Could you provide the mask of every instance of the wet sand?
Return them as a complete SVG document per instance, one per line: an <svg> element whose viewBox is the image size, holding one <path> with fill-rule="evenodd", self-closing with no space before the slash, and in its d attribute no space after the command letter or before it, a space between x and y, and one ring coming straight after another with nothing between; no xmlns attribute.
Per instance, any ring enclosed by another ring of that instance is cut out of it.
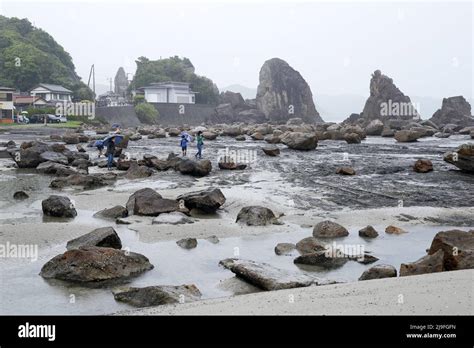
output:
<svg viewBox="0 0 474 348"><path fill-rule="evenodd" d="M428 315L474 315L473 294L474 270L463 270L404 277L372 280L351 283L292 289L235 296L230 298L207 300L197 302L153 307L136 310L119 312L118 315L272 315Z"/></svg>

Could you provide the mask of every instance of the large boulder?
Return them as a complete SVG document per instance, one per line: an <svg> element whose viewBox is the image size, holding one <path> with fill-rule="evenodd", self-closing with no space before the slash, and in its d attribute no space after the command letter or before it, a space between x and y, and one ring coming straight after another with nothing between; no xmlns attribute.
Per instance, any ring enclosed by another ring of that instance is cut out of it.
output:
<svg viewBox="0 0 474 348"><path fill-rule="evenodd" d="M203 135L204 139L209 140L215 140L217 138L218 134L214 132L209 131L205 131L201 134Z"/></svg>
<svg viewBox="0 0 474 348"><path fill-rule="evenodd" d="M152 175L153 171L149 168L145 166L141 166L135 161L130 162L130 167L129 167L125 176L126 178L131 180L136 179L148 177Z"/></svg>
<svg viewBox="0 0 474 348"><path fill-rule="evenodd" d="M381 264L374 266L363 272L361 276L359 278L360 281L365 280L377 279L386 278L396 277L397 275L397 271L394 266L388 265Z"/></svg>
<svg viewBox="0 0 474 348"><path fill-rule="evenodd" d="M445 153L444 156L444 161L454 165L463 171L469 173L474 173L474 144L467 143L469 144L464 144L460 146L454 151Z"/></svg>
<svg viewBox="0 0 474 348"><path fill-rule="evenodd" d="M222 135L235 137L242 134L242 129L240 126L234 125L232 126L225 126L223 130L222 131Z"/></svg>
<svg viewBox="0 0 474 348"><path fill-rule="evenodd" d="M303 274L280 269L274 267L265 263L258 263L250 260L232 259L221 260L219 264L228 269L238 276L240 278L258 287L259 288L267 291L309 286L313 284L318 284L318 279L313 278Z"/></svg>
<svg viewBox="0 0 474 348"><path fill-rule="evenodd" d="M197 209L202 211L206 213L214 213L218 209L225 203L226 199L221 190L217 188L209 188L207 189L183 194L177 197L178 202L179 201L183 200L186 208L190 209Z"/></svg>
<svg viewBox="0 0 474 348"><path fill-rule="evenodd" d="M130 215L157 216L162 213L167 213L179 210L179 205L178 201L169 199L165 199L158 193L154 190L150 188L144 188L132 194L129 198L126 205L127 210Z"/></svg>
<svg viewBox="0 0 474 348"><path fill-rule="evenodd" d="M303 254L294 259L294 264L300 264L317 266L328 269L341 267L350 259L346 257L339 257L334 255L330 255L327 250L323 251L318 251L310 253Z"/></svg>
<svg viewBox="0 0 474 348"><path fill-rule="evenodd" d="M67 144L79 144L80 142L79 134L75 133L65 133L62 137L62 141L66 143Z"/></svg>
<svg viewBox="0 0 474 348"><path fill-rule="evenodd" d="M368 125L365 127L365 131L367 135L377 136L381 135L384 129L384 125L382 121L378 119L373 119L375 120L370 121Z"/></svg>
<svg viewBox="0 0 474 348"><path fill-rule="evenodd" d="M208 175L212 170L212 163L208 160L201 160L195 161L188 159L184 159L179 162L177 166L177 170L183 174L198 177L202 177Z"/></svg>
<svg viewBox="0 0 474 348"><path fill-rule="evenodd" d="M69 163L68 158L64 155L58 152L50 151L46 151L42 153L41 152L40 157L45 161L47 161L59 163L65 165L67 165Z"/></svg>
<svg viewBox="0 0 474 348"><path fill-rule="evenodd" d="M262 150L266 155L274 157L279 155L280 153L280 149L276 146L265 146L267 147L263 147Z"/></svg>
<svg viewBox="0 0 474 348"><path fill-rule="evenodd" d="M436 234L433 240L430 248L428 252L429 255L433 255L441 249L443 252L443 269L449 271L463 269L470 269L474 268L474 230L467 232L460 230L452 230L448 231L443 231Z"/></svg>
<svg viewBox="0 0 474 348"><path fill-rule="evenodd" d="M151 286L140 288L132 287L113 290L114 299L117 301L124 302L136 307L144 307L179 303L192 302L199 300L202 296L200 291L195 285L191 284L192 285L168 286L170 285Z"/></svg>
<svg viewBox="0 0 474 348"><path fill-rule="evenodd" d="M270 224L273 224L277 222L277 218L273 212L269 209L265 207L257 206L249 206L241 209L236 218L236 222L243 223L249 226L262 226Z"/></svg>
<svg viewBox="0 0 474 348"><path fill-rule="evenodd" d="M106 186L112 183L116 180L116 175L112 173L105 174L93 174L89 175L81 174L74 174L64 177L60 177L55 179L50 183L50 187L55 188L62 188L70 186L80 186L86 189L93 189L101 187Z"/></svg>
<svg viewBox="0 0 474 348"><path fill-rule="evenodd" d="M118 249L122 249L122 244L120 239L113 227L103 227L94 230L84 235L72 240L68 241L66 246L67 250L77 249L87 247L91 247L95 246L100 247L104 247Z"/></svg>
<svg viewBox="0 0 474 348"><path fill-rule="evenodd" d="M344 135L344 140L349 144L357 144L361 143L361 136L356 133L348 133Z"/></svg>
<svg viewBox="0 0 474 348"><path fill-rule="evenodd" d="M41 163L47 161L41 157L41 154L48 151L51 151L51 147L44 143L36 141L30 142L25 142L21 144L19 151L15 150L10 152L14 161L15 161L19 168L35 168Z"/></svg>
<svg viewBox="0 0 474 348"><path fill-rule="evenodd" d="M326 250L326 245L322 243L317 238L313 237L306 237L296 243L296 248L300 254L306 254Z"/></svg>
<svg viewBox="0 0 474 348"><path fill-rule="evenodd" d="M42 268L40 274L43 278L50 279L57 279L75 282L97 282L102 281L128 278L152 269L153 266L146 257L140 254L111 248L99 247L88 247L86 248L69 250L62 254L56 256L47 262Z"/></svg>
<svg viewBox="0 0 474 348"><path fill-rule="evenodd" d="M229 104L233 108L244 108L247 106L241 94L237 92L227 91L221 93L219 97L221 105L222 104Z"/></svg>
<svg viewBox="0 0 474 348"><path fill-rule="evenodd" d="M318 143L317 135L311 133L293 132L288 132L281 138L281 142L286 145L291 149L309 151L307 150L312 150L316 148Z"/></svg>
<svg viewBox="0 0 474 348"><path fill-rule="evenodd" d="M421 136L420 132L409 130L401 130L396 132L395 131L394 137L397 141L398 142L416 142Z"/></svg>
<svg viewBox="0 0 474 348"><path fill-rule="evenodd" d="M439 250L431 255L427 255L416 261L408 264L402 263L400 267L400 276L404 276L424 274L428 273L443 272L443 258L444 252L441 250Z"/></svg>
<svg viewBox="0 0 474 348"><path fill-rule="evenodd" d="M285 122L291 118L298 117L309 123L323 122L315 107L311 90L309 86L301 75L286 62L276 57L265 62L260 71L259 82L256 99L257 107L269 120Z"/></svg>
<svg viewBox="0 0 474 348"><path fill-rule="evenodd" d="M37 171L44 174L51 174L59 176L67 176L71 175L78 174L78 173L75 169L63 164L47 161L49 162L43 162L39 164L36 168Z"/></svg>
<svg viewBox="0 0 474 348"><path fill-rule="evenodd" d="M42 201L42 210L45 215L54 217L58 217L73 218L77 216L77 212L74 206L68 197L62 196L53 195Z"/></svg>
<svg viewBox="0 0 474 348"><path fill-rule="evenodd" d="M319 223L314 227L313 232L313 236L317 238L335 238L344 237L350 235L347 229L341 225L331 221L327 220Z"/></svg>
<svg viewBox="0 0 474 348"><path fill-rule="evenodd" d="M235 162L235 160L234 156L224 156L226 155L219 157L218 161L218 165L221 170L244 170L247 166L247 165L243 163L239 163Z"/></svg>
<svg viewBox="0 0 474 348"><path fill-rule="evenodd" d="M448 124L454 124L462 128L470 126L474 126L474 118L471 114L471 106L466 100L463 96L454 96L456 97L444 98L442 102L442 107L435 112L431 118L430 121L436 124L438 127L442 127Z"/></svg>

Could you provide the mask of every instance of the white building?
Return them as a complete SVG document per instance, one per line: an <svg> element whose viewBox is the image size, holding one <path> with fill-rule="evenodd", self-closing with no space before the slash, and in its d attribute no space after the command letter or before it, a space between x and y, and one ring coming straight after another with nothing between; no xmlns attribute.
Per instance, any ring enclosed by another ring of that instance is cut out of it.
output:
<svg viewBox="0 0 474 348"><path fill-rule="evenodd" d="M73 92L59 85L47 84L42 83L30 90L30 96L38 96L45 100L46 102L50 103L54 103L61 102L61 103L68 102L72 102L71 97Z"/></svg>
<svg viewBox="0 0 474 348"><path fill-rule="evenodd" d="M9 123L13 122L14 107L13 100L13 94L15 91L14 89L5 87L0 87L0 123Z"/></svg>
<svg viewBox="0 0 474 348"><path fill-rule="evenodd" d="M144 93L145 100L150 103L170 103L195 104L195 96L196 92L191 91L189 83L181 82L174 82L170 81L170 82L153 83L148 86L140 88Z"/></svg>

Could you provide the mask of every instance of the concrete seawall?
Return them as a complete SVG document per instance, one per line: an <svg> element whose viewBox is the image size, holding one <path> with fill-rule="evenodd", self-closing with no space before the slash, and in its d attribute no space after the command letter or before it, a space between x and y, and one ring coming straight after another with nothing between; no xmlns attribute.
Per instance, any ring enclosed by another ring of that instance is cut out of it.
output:
<svg viewBox="0 0 474 348"><path fill-rule="evenodd" d="M205 122L215 113L215 105L191 104L152 103L151 103L159 112L158 124L165 126L179 126L185 124L195 126ZM133 127L140 126L141 122L138 118L132 105L128 105L126 106L102 107L96 108L96 118L110 124L118 123L123 127Z"/></svg>
<svg viewBox="0 0 474 348"><path fill-rule="evenodd" d="M160 103L152 103L159 112L159 119L158 123L166 126L173 125L179 126L180 125L186 124L195 126L207 121L211 115L215 113L215 105L193 104L182 104Z"/></svg>
<svg viewBox="0 0 474 348"><path fill-rule="evenodd" d="M134 108L131 104L126 106L100 107L96 107L96 117L100 120L105 122L109 124L119 124L123 127L134 127L142 125L140 121L136 115Z"/></svg>

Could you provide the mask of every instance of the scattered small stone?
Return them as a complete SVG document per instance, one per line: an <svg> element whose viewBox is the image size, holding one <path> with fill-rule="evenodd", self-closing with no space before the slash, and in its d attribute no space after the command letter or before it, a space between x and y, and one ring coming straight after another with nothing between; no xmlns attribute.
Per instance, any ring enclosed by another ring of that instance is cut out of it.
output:
<svg viewBox="0 0 474 348"><path fill-rule="evenodd" d="M28 199L29 197L29 195L23 191L18 191L14 193L13 198L17 200L21 200Z"/></svg>
<svg viewBox="0 0 474 348"><path fill-rule="evenodd" d="M431 161L427 159L420 159L416 161L413 168L415 172L422 173L426 173L432 171L433 171L433 165Z"/></svg>
<svg viewBox="0 0 474 348"><path fill-rule="evenodd" d="M317 238L333 238L344 237L350 235L346 228L332 221L327 220L319 223L314 227L313 232L313 236Z"/></svg>
<svg viewBox="0 0 474 348"><path fill-rule="evenodd" d="M215 244L219 243L220 241L218 237L214 235L207 237L204 239L210 242L210 243Z"/></svg>
<svg viewBox="0 0 474 348"><path fill-rule="evenodd" d="M184 224L194 223L194 220L183 213L179 212L172 212L170 213L164 213L153 219L152 224L169 224L173 225Z"/></svg>
<svg viewBox="0 0 474 348"><path fill-rule="evenodd" d="M184 238L176 242L177 245L185 249L189 249L196 248L198 243L197 242L196 238Z"/></svg>
<svg viewBox="0 0 474 348"><path fill-rule="evenodd" d="M407 231L406 231L401 228L391 225L390 225L385 229L385 233L390 234L395 234L399 235L400 234L407 233Z"/></svg>
<svg viewBox="0 0 474 348"><path fill-rule="evenodd" d="M351 167L340 167L336 170L336 174L345 175L354 175L356 174L355 170Z"/></svg>
<svg viewBox="0 0 474 348"><path fill-rule="evenodd" d="M278 243L275 248L274 250L276 255L291 255L291 254L296 248L296 246L294 244L290 243Z"/></svg>
<svg viewBox="0 0 474 348"><path fill-rule="evenodd" d="M359 236L367 238L375 238L378 236L378 232L370 225L367 226L363 228L364 229L359 230Z"/></svg>
<svg viewBox="0 0 474 348"><path fill-rule="evenodd" d="M362 274L359 278L360 281L365 280L377 279L395 277L397 276L397 271L394 266L381 264L372 267L362 273Z"/></svg>

